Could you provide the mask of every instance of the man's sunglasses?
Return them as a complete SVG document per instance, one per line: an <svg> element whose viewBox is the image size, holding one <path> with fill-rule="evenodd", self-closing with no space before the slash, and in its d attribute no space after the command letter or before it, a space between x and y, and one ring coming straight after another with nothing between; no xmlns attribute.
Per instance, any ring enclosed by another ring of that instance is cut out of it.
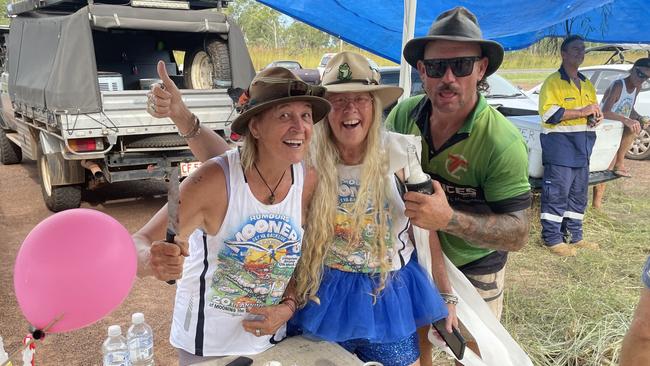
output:
<svg viewBox="0 0 650 366"><path fill-rule="evenodd" d="M431 78L442 78L446 72L447 68L451 68L453 74L457 77L464 77L470 75L472 72L475 61L479 60L482 58L477 56L473 56L471 57L462 57L443 59L426 59L422 61L425 67L426 75Z"/></svg>
<svg viewBox="0 0 650 366"><path fill-rule="evenodd" d="M635 68L636 75L641 79L646 79L650 78L650 76L642 72L639 68Z"/></svg>

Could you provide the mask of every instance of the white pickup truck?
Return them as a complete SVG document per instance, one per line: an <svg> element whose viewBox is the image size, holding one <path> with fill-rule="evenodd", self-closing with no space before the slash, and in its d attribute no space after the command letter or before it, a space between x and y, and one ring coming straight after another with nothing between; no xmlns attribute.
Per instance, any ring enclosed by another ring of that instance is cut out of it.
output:
<svg viewBox="0 0 650 366"><path fill-rule="evenodd" d="M224 2L149 0L134 0L125 5L106 4L76 0L35 1L12 2L9 9L13 14L10 28L3 29L3 71L0 80L1 119L0 124L0 163L5 164L19 163L25 158L36 160L44 201L50 210L59 211L80 206L82 190L95 188L98 184L147 179L162 179L170 169L181 167L181 174L188 174L195 165L194 157L170 120L153 118L146 111L147 93L150 85L158 80L155 64L162 59L172 79L183 92L184 101L203 125L229 137L229 124L236 116L232 100L240 89L246 88L254 76L254 70L240 28L218 9L204 9L199 7L216 6ZM179 72L180 61L184 66L184 73ZM175 61L184 51L184 60Z"/></svg>

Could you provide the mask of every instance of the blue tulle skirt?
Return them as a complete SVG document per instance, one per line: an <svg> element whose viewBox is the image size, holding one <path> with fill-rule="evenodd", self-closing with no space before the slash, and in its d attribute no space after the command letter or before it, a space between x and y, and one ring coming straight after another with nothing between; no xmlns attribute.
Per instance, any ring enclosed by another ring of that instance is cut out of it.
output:
<svg viewBox="0 0 650 366"><path fill-rule="evenodd" d="M389 343L401 340L415 332L417 327L429 324L447 316L447 308L438 291L434 286L428 275L417 262L414 255L409 263L401 269L393 272L388 276L385 287L380 293L375 304L372 295L379 280L378 275L360 273L346 272L326 267L318 293L320 304L310 301L303 309L299 310L289 322L289 334L302 334L308 337L337 342L355 339L366 339L373 343Z"/></svg>

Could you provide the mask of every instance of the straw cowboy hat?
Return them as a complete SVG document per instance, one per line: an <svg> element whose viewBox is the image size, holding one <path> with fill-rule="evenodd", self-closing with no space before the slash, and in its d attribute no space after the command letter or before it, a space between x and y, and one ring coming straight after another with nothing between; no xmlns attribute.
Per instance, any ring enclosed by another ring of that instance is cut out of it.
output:
<svg viewBox="0 0 650 366"><path fill-rule="evenodd" d="M404 57L411 66L417 67L417 61L423 59L424 55L424 49L427 43L436 40L443 40L472 43L478 43L481 48L483 57L487 57L489 61L485 76L490 75L496 71L502 62L504 54L503 48L499 43L489 40L483 39L477 20L474 14L464 7L456 7L442 13L438 17L432 24L426 36L412 39L405 46L403 52Z"/></svg>
<svg viewBox="0 0 650 366"><path fill-rule="evenodd" d="M290 71L281 67L271 67L260 72L252 81L250 87L242 94L236 109L241 113L232 123L231 130L237 134L244 135L248 133L248 123L252 117L276 105L293 102L302 101L311 103L314 124L321 120L329 113L331 106L327 100L322 97L326 89L318 86L311 86L302 81Z"/></svg>
<svg viewBox="0 0 650 366"><path fill-rule="evenodd" d="M379 84L380 78L379 72L371 67L366 57L356 53L350 52L340 52L332 57L325 67L321 85L326 88L328 93L365 92L372 93L374 98L379 100L384 107L391 105L402 95L403 91L400 87Z"/></svg>

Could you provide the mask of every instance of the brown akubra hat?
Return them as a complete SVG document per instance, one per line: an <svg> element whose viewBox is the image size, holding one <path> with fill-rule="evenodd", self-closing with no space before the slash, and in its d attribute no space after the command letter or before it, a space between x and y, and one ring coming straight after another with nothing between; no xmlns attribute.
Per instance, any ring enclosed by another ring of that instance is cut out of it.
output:
<svg viewBox="0 0 650 366"><path fill-rule="evenodd" d="M329 112L331 106L327 100L322 97L326 89L316 86L311 86L300 79L287 69L280 67L273 67L261 71L253 80L249 88L240 100L239 108L241 113L232 123L231 130L238 134L243 135L248 133L248 123L252 117L276 105L300 101L309 102L312 106L312 113L314 124L323 119Z"/></svg>
<svg viewBox="0 0 650 366"><path fill-rule="evenodd" d="M326 88L328 93L365 92L372 93L374 98L378 98L385 108L394 102L402 95L403 91L400 87L385 85L380 85L380 76L378 70L372 68L366 58L362 55L351 52L340 52L333 56L326 65L324 71L321 85Z"/></svg>
<svg viewBox="0 0 650 366"><path fill-rule="evenodd" d="M490 75L496 71L502 62L504 54L503 48L499 43L489 40L484 40L475 15L465 8L459 6L444 12L433 22L428 32L427 36L411 39L405 46L403 52L404 57L411 66L417 67L417 61L424 59L424 49L427 43L436 40L444 40L461 42L476 43L480 45L483 57L487 57L489 61L485 76Z"/></svg>

